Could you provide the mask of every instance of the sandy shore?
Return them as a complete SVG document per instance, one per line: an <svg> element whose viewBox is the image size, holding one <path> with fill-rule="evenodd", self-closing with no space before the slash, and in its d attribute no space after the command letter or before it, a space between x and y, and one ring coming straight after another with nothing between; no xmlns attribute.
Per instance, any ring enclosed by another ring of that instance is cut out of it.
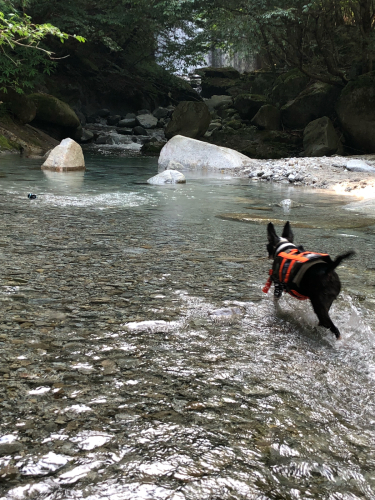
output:
<svg viewBox="0 0 375 500"><path fill-rule="evenodd" d="M349 194L363 199L370 198L375 198L375 155L362 155L346 157L342 156L303 158L289 158L277 160L254 160L254 166L246 169L242 174L250 177L255 182L275 182L288 183L298 186L307 186L320 189L327 189L339 194ZM369 166L374 168L374 173L351 171L347 169L348 163L352 160L360 160Z"/></svg>

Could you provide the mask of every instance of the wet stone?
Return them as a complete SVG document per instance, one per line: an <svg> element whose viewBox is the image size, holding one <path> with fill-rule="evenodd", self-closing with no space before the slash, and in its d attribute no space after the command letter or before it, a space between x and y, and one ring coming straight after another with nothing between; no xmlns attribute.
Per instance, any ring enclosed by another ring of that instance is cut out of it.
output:
<svg viewBox="0 0 375 500"><path fill-rule="evenodd" d="M0 456L11 455L12 455L22 450L25 447L21 444L23 443L16 442L12 442L14 443L0 443Z"/></svg>

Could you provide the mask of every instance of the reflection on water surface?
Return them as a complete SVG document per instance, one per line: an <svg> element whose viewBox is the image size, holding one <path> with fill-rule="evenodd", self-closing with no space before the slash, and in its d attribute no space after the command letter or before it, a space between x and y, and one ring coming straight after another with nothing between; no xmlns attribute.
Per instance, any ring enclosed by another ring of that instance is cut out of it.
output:
<svg viewBox="0 0 375 500"><path fill-rule="evenodd" d="M1 407L0 467L2 499L200 499L374 499L374 391L375 361L373 331L374 287L375 283L374 230L370 216L352 203L347 211L345 198L279 185L255 184L247 180L188 177L186 186L148 186L141 184L156 172L156 160L141 158L126 159L91 156L84 177L52 177L37 169L38 161L1 156L1 237L0 403ZM270 264L266 258L266 221L287 219L297 222L296 241L309 249L337 254L354 246L360 250L359 256L339 268L344 290L332 309L332 318L342 332L343 340L336 343L331 333L320 328L309 304L284 297L276 315L271 297L261 293ZM220 214L248 214L259 223L239 223L219 218ZM280 202L287 198L297 203L286 215ZM27 200L29 191L38 194L37 200Z"/></svg>

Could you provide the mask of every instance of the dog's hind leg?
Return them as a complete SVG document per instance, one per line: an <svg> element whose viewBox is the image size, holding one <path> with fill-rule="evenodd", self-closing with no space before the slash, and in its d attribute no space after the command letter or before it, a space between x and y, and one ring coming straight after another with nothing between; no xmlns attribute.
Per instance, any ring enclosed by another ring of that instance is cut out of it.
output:
<svg viewBox="0 0 375 500"><path fill-rule="evenodd" d="M334 333L337 339L340 339L340 332L329 317L329 311L332 301L327 308L327 304L323 304L320 300L316 299L310 299L315 313L319 320L319 326L322 326L331 330L332 333Z"/></svg>

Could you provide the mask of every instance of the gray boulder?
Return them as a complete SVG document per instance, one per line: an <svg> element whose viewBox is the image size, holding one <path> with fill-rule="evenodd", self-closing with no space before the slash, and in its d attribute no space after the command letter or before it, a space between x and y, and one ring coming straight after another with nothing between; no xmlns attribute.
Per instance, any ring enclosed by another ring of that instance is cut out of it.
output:
<svg viewBox="0 0 375 500"><path fill-rule="evenodd" d="M87 121L86 118L86 117L83 113L79 111L75 111L77 116L79 119L82 126L85 126Z"/></svg>
<svg viewBox="0 0 375 500"><path fill-rule="evenodd" d="M137 115L136 120L137 124L145 129L149 129L156 128L158 121L158 119L153 116L154 115L148 114Z"/></svg>
<svg viewBox="0 0 375 500"><path fill-rule="evenodd" d="M86 129L82 129L80 140L81 143L87 143L93 140L94 139L94 135L91 131Z"/></svg>
<svg viewBox="0 0 375 500"><path fill-rule="evenodd" d="M354 80L348 83L342 91L336 106L336 110L340 124L349 145L365 153L375 153L375 71L361 76Z"/></svg>
<svg viewBox="0 0 375 500"><path fill-rule="evenodd" d="M168 169L158 174L147 180L147 183L156 185L169 184L186 183L186 179L184 175L176 170Z"/></svg>
<svg viewBox="0 0 375 500"><path fill-rule="evenodd" d="M137 117L139 115L151 114L151 112L147 109L141 109L143 110L139 110L137 113Z"/></svg>
<svg viewBox="0 0 375 500"><path fill-rule="evenodd" d="M7 92L0 91L0 101L3 101L11 112L22 124L26 124L31 122L35 118L37 109L33 101L29 97L24 94L19 94L14 90L8 87Z"/></svg>
<svg viewBox="0 0 375 500"><path fill-rule="evenodd" d="M119 121L117 125L118 125L118 127L132 128L136 126L137 124L135 117L133 118L126 118Z"/></svg>
<svg viewBox="0 0 375 500"><path fill-rule="evenodd" d="M340 140L330 119L326 116L310 122L304 130L303 143L305 156L312 157L329 156L336 153L340 145Z"/></svg>
<svg viewBox="0 0 375 500"><path fill-rule="evenodd" d="M141 126L136 126L133 130L134 135L147 135L147 132L145 128Z"/></svg>
<svg viewBox="0 0 375 500"><path fill-rule="evenodd" d="M153 116L159 120L168 116L170 112L167 108L159 107L153 111Z"/></svg>
<svg viewBox="0 0 375 500"><path fill-rule="evenodd" d="M239 94L234 100L234 107L239 113L242 119L246 119L251 120L256 114L262 106L268 104L268 100L264 95L252 94Z"/></svg>
<svg viewBox="0 0 375 500"><path fill-rule="evenodd" d="M119 115L112 115L107 118L107 124L111 126L116 125L118 124L121 119L121 116Z"/></svg>
<svg viewBox="0 0 375 500"><path fill-rule="evenodd" d="M280 130L281 126L281 114L279 109L272 105L268 104L262 106L251 121L252 125L256 125L259 129L270 130Z"/></svg>
<svg viewBox="0 0 375 500"><path fill-rule="evenodd" d="M271 100L274 104L278 106L282 106L291 100L295 99L306 87L310 80L307 76L302 73L297 69L294 69L281 75L275 80L273 88L271 94Z"/></svg>
<svg viewBox="0 0 375 500"><path fill-rule="evenodd" d="M289 102L281 108L282 117L282 121L285 127L291 129L304 129L311 121L324 116L329 116L333 113L336 100L340 92L339 88L335 86L319 82L312 85L298 95L297 98Z"/></svg>
<svg viewBox="0 0 375 500"><path fill-rule="evenodd" d="M165 144L165 142L159 141L151 141L153 142L148 142L144 143L140 151L143 155L157 156L161 153L160 152Z"/></svg>
<svg viewBox="0 0 375 500"><path fill-rule="evenodd" d="M228 104L228 108L229 107L233 104L233 99L231 96L223 95L213 95L210 99L205 99L205 103L209 109L210 113L218 108L223 104Z"/></svg>
<svg viewBox="0 0 375 500"><path fill-rule="evenodd" d="M196 70L196 73L201 76L201 86L202 90L201 93L203 97L209 98L215 95L229 95L229 89L236 86L240 80L240 73L232 67L222 68L216 68L208 67Z"/></svg>
<svg viewBox="0 0 375 500"><path fill-rule="evenodd" d="M136 118L136 114L134 113L128 113L125 115L125 119L134 119Z"/></svg>
<svg viewBox="0 0 375 500"><path fill-rule="evenodd" d="M186 137L195 138L203 136L207 130L211 120L211 116L207 106L204 102L182 101L178 105L174 111L172 118L166 127L165 132L166 139L169 139L177 135L182 135Z"/></svg>
<svg viewBox="0 0 375 500"><path fill-rule="evenodd" d="M102 109L98 111L97 115L102 118L105 118L109 116L110 115L110 111L107 109Z"/></svg>
<svg viewBox="0 0 375 500"><path fill-rule="evenodd" d="M128 128L120 127L116 129L116 132L121 135L131 135L133 134L133 130L132 128Z"/></svg>
<svg viewBox="0 0 375 500"><path fill-rule="evenodd" d="M95 143L99 145L109 144L113 144L113 142L110 137L109 135L101 135L103 136L99 136L96 140Z"/></svg>
<svg viewBox="0 0 375 500"><path fill-rule="evenodd" d="M44 169L49 169L58 171L85 170L85 162L81 146L73 140L69 138L66 138L57 146L51 151L41 168Z"/></svg>

